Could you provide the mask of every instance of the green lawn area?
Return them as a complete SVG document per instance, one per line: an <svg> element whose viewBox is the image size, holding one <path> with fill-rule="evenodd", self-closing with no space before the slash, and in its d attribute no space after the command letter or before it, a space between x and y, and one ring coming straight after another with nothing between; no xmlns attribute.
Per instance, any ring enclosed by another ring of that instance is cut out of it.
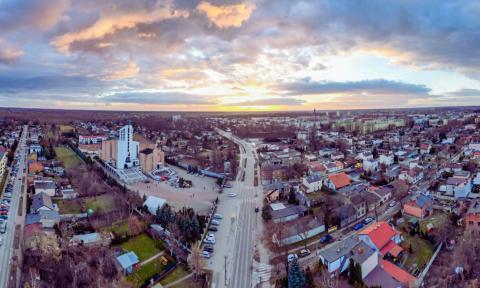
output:
<svg viewBox="0 0 480 288"><path fill-rule="evenodd" d="M86 208L95 211L99 208L101 208L104 212L108 212L114 210L115 208L113 197L111 194L105 194L95 197L91 197L85 198Z"/></svg>
<svg viewBox="0 0 480 288"><path fill-rule="evenodd" d="M412 249L412 254L408 255L405 265L406 270L410 269L415 262L418 268L422 269L425 264L430 260L433 254L433 246L427 241L416 236L410 236L407 232L402 234L405 239L401 245L405 250L407 254L411 243Z"/></svg>
<svg viewBox="0 0 480 288"><path fill-rule="evenodd" d="M165 266L161 264L160 258L159 258L141 267L134 273L127 276L127 280L130 282L138 284L136 285L138 286L142 284L149 278L155 274L163 270Z"/></svg>
<svg viewBox="0 0 480 288"><path fill-rule="evenodd" d="M127 234L129 230L128 221L126 220L122 220L114 223L110 226L104 227L101 229L106 232L113 232L118 235L123 235Z"/></svg>
<svg viewBox="0 0 480 288"><path fill-rule="evenodd" d="M68 169L69 168L76 167L80 165L81 163L81 159L76 155L74 151L67 147L57 146L58 147L54 147L55 152L58 159L63 162L64 167Z"/></svg>
<svg viewBox="0 0 480 288"><path fill-rule="evenodd" d="M120 245L124 250L129 251L134 251L139 258L140 262L141 262L160 252L163 248L163 247L160 241L156 241L151 238L146 234L142 233L135 237L128 240Z"/></svg>
<svg viewBox="0 0 480 288"><path fill-rule="evenodd" d="M169 274L163 279L160 282L160 284L165 286L166 285L175 281L189 274L183 265L179 265Z"/></svg>
<svg viewBox="0 0 480 288"><path fill-rule="evenodd" d="M76 200L55 200L55 203L58 205L60 214L76 214L81 213L82 202L79 200L74 199Z"/></svg>

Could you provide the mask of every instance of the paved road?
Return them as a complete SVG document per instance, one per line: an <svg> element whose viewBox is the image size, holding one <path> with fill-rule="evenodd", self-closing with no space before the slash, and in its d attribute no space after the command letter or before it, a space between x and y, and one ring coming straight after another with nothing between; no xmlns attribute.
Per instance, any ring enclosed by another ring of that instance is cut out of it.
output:
<svg viewBox="0 0 480 288"><path fill-rule="evenodd" d="M24 175L25 161L25 144L28 126L24 126L22 135L17 148L16 154L18 161L18 171L14 181L14 186L11 201L11 206L9 210L6 233L2 235L3 239L3 244L0 248L0 287L7 287L13 251L15 224L17 222L19 201L20 199L22 184L22 180Z"/></svg>
<svg viewBox="0 0 480 288"><path fill-rule="evenodd" d="M258 157L252 144L245 141L234 136L230 133L219 130L218 132L225 137L230 139L239 145L240 149L240 165L237 178L234 182L232 188L224 189L224 193L219 196L219 205L216 211L225 216L216 235L215 253L208 263L209 268L214 271L213 287L219 287L246 288L255 286L255 281L252 276L253 258L255 247L260 245L261 230L262 226L260 215L262 213L255 213L255 207L261 208L262 197L263 193L260 185L255 186L255 177L259 175L259 171L255 169ZM237 197L229 197L228 193L236 193Z"/></svg>

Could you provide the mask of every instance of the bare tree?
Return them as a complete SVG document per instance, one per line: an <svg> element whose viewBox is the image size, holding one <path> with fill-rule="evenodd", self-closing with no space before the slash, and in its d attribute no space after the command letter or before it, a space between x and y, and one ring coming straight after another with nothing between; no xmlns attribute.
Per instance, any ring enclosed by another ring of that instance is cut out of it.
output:
<svg viewBox="0 0 480 288"><path fill-rule="evenodd" d="M188 257L188 263L192 270L194 274L195 279L197 279L203 274L203 270L205 266L205 261L204 263L202 248L200 242L198 242L193 245L190 255Z"/></svg>
<svg viewBox="0 0 480 288"><path fill-rule="evenodd" d="M134 236L140 234L142 230L142 225L141 223L136 216L132 215L128 218L129 234L130 236Z"/></svg>

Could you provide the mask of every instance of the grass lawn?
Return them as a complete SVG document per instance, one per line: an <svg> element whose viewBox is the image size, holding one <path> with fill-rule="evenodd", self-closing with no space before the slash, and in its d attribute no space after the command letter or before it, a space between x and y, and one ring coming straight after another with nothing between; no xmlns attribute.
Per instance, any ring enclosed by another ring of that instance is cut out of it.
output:
<svg viewBox="0 0 480 288"><path fill-rule="evenodd" d="M419 269L423 269L423 267L431 258L433 254L433 246L427 241L416 236L411 236L407 233L402 233L405 240L401 245L407 253L411 243L412 249L412 254L409 254L407 259L405 263L405 267L407 270L411 268L414 263L416 263Z"/></svg>
<svg viewBox="0 0 480 288"><path fill-rule="evenodd" d="M115 208L113 197L111 194L105 194L95 197L91 197L85 198L86 208L95 211L99 208L101 208L104 212L108 212L114 210Z"/></svg>
<svg viewBox="0 0 480 288"><path fill-rule="evenodd" d="M58 159L63 162L64 167L68 169L68 168L75 167L79 166L82 163L80 158L75 154L76 153L69 148L67 147L56 146L58 147L54 147L55 152Z"/></svg>
<svg viewBox="0 0 480 288"><path fill-rule="evenodd" d="M166 285L184 277L185 276L189 274L183 265L179 265L169 274L163 279L160 282L160 284L165 286Z"/></svg>
<svg viewBox="0 0 480 288"><path fill-rule="evenodd" d="M123 249L129 251L133 251L139 258L140 262L141 262L160 252L163 248L160 242L157 242L144 233L143 233L125 242L120 245Z"/></svg>
<svg viewBox="0 0 480 288"><path fill-rule="evenodd" d="M159 258L141 267L134 273L127 276L127 280L130 282L134 283L139 284L138 286L142 284L149 278L155 274L163 270L165 266L161 263L160 259Z"/></svg>
<svg viewBox="0 0 480 288"><path fill-rule="evenodd" d="M81 213L81 209L82 205L80 200L55 200L55 203L58 205L60 214L76 214Z"/></svg>
<svg viewBox="0 0 480 288"><path fill-rule="evenodd" d="M109 232L113 232L118 235L123 235L127 234L129 230L128 221L129 220L122 220L114 223L110 226L108 226L101 229L104 231Z"/></svg>

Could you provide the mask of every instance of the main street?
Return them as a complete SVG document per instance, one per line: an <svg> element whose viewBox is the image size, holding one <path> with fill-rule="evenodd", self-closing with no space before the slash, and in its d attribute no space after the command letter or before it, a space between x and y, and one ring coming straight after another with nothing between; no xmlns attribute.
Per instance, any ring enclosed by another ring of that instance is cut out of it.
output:
<svg viewBox="0 0 480 288"><path fill-rule="evenodd" d="M260 240L262 233L262 223L260 213L255 212L256 207L261 208L263 193L259 179L254 178L259 176L258 161L258 157L253 144L238 138L227 132L218 129L218 133L239 145L240 151L240 156L239 167L236 180L233 183L233 187L224 189L224 193L219 196L219 203L217 212L225 216L216 235L215 253L209 261L209 267L214 272L213 287L223 287L242 288L253 287L257 281L253 278L254 256L255 248L261 245ZM229 193L235 193L237 197L228 197Z"/></svg>
<svg viewBox="0 0 480 288"><path fill-rule="evenodd" d="M21 194L23 193L22 188L23 181L25 180L25 174L24 170L26 166L25 161L25 155L26 147L25 149L27 131L29 127L25 125L16 151L16 157L18 165L18 169L17 174L14 178L13 191L8 216L6 233L2 235L3 239L3 243L0 247L0 287L8 287L11 264L12 264L12 258L14 251L14 241L20 241L20 239L15 239L15 227L21 220L18 216ZM11 173L9 177L14 177ZM21 213L24 215L25 211Z"/></svg>

